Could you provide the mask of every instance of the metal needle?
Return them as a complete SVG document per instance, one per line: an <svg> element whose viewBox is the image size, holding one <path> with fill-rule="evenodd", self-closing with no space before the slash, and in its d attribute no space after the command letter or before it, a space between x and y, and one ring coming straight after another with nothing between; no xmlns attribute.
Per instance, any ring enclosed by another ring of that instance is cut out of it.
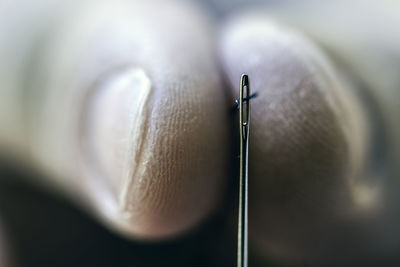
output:
<svg viewBox="0 0 400 267"><path fill-rule="evenodd" d="M243 74L241 78L240 85L239 110L240 138L240 178L239 201L238 236L237 261L237 267L248 267L248 154L249 136L250 114L250 97L251 99L250 90L249 79L247 75Z"/></svg>

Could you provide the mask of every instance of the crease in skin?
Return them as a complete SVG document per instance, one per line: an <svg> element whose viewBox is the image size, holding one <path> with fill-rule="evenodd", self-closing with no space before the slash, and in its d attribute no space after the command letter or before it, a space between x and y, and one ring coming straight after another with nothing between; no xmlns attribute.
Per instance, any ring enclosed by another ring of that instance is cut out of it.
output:
<svg viewBox="0 0 400 267"><path fill-rule="evenodd" d="M81 85L90 78L102 76L112 64L111 73L122 66L140 66L151 81L149 95L142 108L142 118L132 118L120 119L124 125L135 123L124 128L121 135L115 134L114 139L125 139L126 145L117 149L121 155L115 160L110 154L116 147L104 145L105 163L97 165L102 167L114 161L113 167L106 177L102 171L89 176L84 194L93 190L93 182L107 191L106 185L111 184L115 199L110 197L111 202L105 210L102 195L94 196L91 202L95 210L99 210L112 227L119 226L132 237L149 238L159 238L178 234L196 225L218 209L222 196L225 167L220 167L226 163L225 149L227 146L223 139L226 135L224 106L219 104L224 100L212 51L214 47L208 37L211 29L197 10L185 6L166 4L166 8L153 9L153 3L145 6L140 5L131 12L121 11L122 15L105 19L94 16L85 30L77 25L70 26L73 30L69 37L62 40L68 40L77 35L75 31L79 29L80 35L91 36L88 40L77 39L77 45L80 49L79 54L88 57L79 74L87 74L82 78ZM106 124L100 104L94 115L104 129L97 131L98 135L119 129ZM114 98L103 101L105 106L119 103ZM210 197L205 198L199 197L206 188ZM104 138L100 145L106 141L114 138ZM87 21L92 16L83 16ZM84 143L91 139L84 138ZM188 22L181 24L182 19ZM84 127L94 129L90 125ZM146 16L151 11L153 15ZM154 21L153 16L159 19Z"/></svg>
<svg viewBox="0 0 400 267"><path fill-rule="evenodd" d="M186 1L90 1L72 2L68 9L44 10L40 14L44 19L50 11L54 20L42 32L32 32L33 36L41 35L40 53L35 54L31 72L32 78L26 82L26 88L35 98L27 96L30 106L26 105L27 143L33 163L47 175L41 180L53 190L59 190L78 206L97 217L102 222L106 222L111 229L119 230L131 238L140 237L158 238L176 235L197 225L217 210L222 200L227 169L228 123L224 111L222 86L214 53L213 26L200 9ZM149 92L137 95L133 90L141 83L127 85L122 82L128 76L132 76L148 85ZM30 26L25 21L23 27ZM206 190L207 197L202 196Z"/></svg>
<svg viewBox="0 0 400 267"><path fill-rule="evenodd" d="M137 181L134 177L141 178L137 174L141 169L141 158L143 150L143 144L146 138L147 129L146 124L149 115L148 108L149 101L151 94L152 83L143 69L138 67L128 67L113 72L99 84L92 95L91 95L87 130L89 134L89 140L93 140L91 147L92 152L89 157L93 158L96 166L105 177L106 183L110 185L110 189L115 196L116 206L122 217L126 219L130 217L131 213L128 209L128 196L131 192L133 184ZM98 195L101 199L102 194Z"/></svg>
<svg viewBox="0 0 400 267"><path fill-rule="evenodd" d="M143 146L146 140L149 115L149 105L151 89L151 82L144 72L140 71L138 74L141 80L141 86L137 101L137 109L135 114L135 121L132 126L130 133L129 141L130 147L128 155L134 155L133 157L129 156L125 160L126 167L123 169L126 170L123 175L123 182L121 187L122 189L120 196L120 207L123 213L123 217L130 218L133 211L129 209L129 193L133 191L135 181L134 177L136 177L140 180L142 176L141 174L143 166L141 166L142 160L142 155L144 150Z"/></svg>

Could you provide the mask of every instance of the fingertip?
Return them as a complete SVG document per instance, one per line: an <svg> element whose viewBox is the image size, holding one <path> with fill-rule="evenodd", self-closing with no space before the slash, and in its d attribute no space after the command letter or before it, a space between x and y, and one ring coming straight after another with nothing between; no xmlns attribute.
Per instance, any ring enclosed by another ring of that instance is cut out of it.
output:
<svg viewBox="0 0 400 267"><path fill-rule="evenodd" d="M90 175L89 188L84 189L92 199L92 206L101 217L110 227L118 230L130 237L144 239L154 239L167 238L181 234L198 225L218 210L223 199L227 166L227 138L228 114L221 83L218 74L210 36L211 30L196 11L178 4L176 9L168 4L169 14L157 9L158 18L162 23L152 24L147 17L135 18L134 22L144 20L143 24L134 23L131 29L134 39L125 33L119 38L127 37L142 54L128 54L132 63L103 74L88 97L88 106L84 124L83 150L87 152L87 162ZM189 21L183 25L174 13L190 17ZM98 184L100 179L104 182L97 187L95 192L91 192L90 184ZM110 57L97 51L102 58ZM102 38L96 42L105 42ZM134 30L141 26L140 31Z"/></svg>
<svg viewBox="0 0 400 267"><path fill-rule="evenodd" d="M359 173L366 147L365 120L359 103L351 91L350 86L344 82L322 51L302 34L258 14L244 14L233 18L223 26L219 45L222 65L234 94L237 94L237 83L241 73L248 73L253 92L259 92L258 98L252 100L251 110L252 118L249 159L249 198L249 219L256 234L249 236L260 254L269 254L290 259L299 259L305 256L315 255L314 251L319 251L310 241L311 235L314 242L322 242L323 236L312 236L314 227L329 229L328 224L324 225L322 221L332 221L345 217L354 206L351 199L351 180Z"/></svg>

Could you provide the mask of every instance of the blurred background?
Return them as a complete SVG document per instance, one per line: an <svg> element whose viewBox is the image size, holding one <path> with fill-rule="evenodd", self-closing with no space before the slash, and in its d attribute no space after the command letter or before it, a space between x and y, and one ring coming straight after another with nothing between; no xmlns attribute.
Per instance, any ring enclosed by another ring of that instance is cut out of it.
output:
<svg viewBox="0 0 400 267"><path fill-rule="evenodd" d="M138 241L111 230L58 191L48 190L47 186L37 182L48 175L18 159L15 155L13 146L3 141L0 168L0 267L76 266L236 266L236 236L229 230L237 224L229 215L235 199L235 187L232 182L223 210L205 221L193 230L178 237L163 241ZM396 1L332 1L328 2L307 0L299 1L237 0L192 1L196 8L202 9L208 21L217 32L221 24L232 15L248 10L265 10L265 14L304 33L345 69L349 76L363 86L374 89L366 97L379 112L371 112L374 124L372 151L368 162L372 179L398 180L400 173L399 165L400 129L399 115L400 107L400 3ZM64 3L54 1L26 0L11 1L0 0L0 29L11 28L16 18L23 17L35 6L50 10L43 13L52 16L61 12L64 7L81 5L79 1ZM392 237L386 257L376 259L376 267L383 261L387 264L400 263L400 258L394 256L400 252L400 232L397 228ZM273 259L250 257L250 266L279 266L287 263L277 262ZM0 80L2 102L12 106L12 101L4 101L8 94L6 71L2 70ZM12 64L10 58L17 58L22 55L8 55L2 67ZM34 34L35 24L25 28L26 36ZM395 181L391 189L394 195L400 191ZM394 198L392 202L396 217L398 199ZM7 131L7 122L1 121L0 130ZM3 106L0 110L4 115L9 109ZM6 115L11 121L17 113ZM3 36L0 40L3 44L9 41ZM35 21L34 15L30 15L30 21ZM36 19L42 22L43 16ZM20 43L10 44L17 47Z"/></svg>

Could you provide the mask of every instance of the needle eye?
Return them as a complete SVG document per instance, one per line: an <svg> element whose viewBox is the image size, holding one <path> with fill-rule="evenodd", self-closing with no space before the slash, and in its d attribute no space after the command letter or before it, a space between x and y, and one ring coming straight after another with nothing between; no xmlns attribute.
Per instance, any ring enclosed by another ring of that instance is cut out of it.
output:
<svg viewBox="0 0 400 267"><path fill-rule="evenodd" d="M241 125L246 126L248 125L249 119L249 111L250 103L249 105L250 94L250 90L249 79L247 75L243 74L241 78L240 91L239 107L240 113L240 121Z"/></svg>

